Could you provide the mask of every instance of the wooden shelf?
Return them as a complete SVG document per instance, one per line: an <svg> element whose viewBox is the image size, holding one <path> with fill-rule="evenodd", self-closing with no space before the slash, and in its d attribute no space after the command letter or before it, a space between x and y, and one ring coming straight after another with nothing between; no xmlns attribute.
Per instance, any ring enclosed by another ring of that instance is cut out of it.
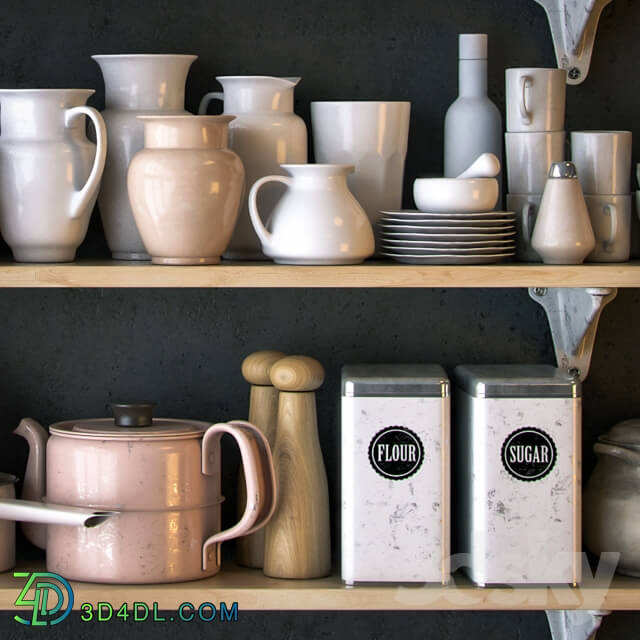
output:
<svg viewBox="0 0 640 640"><path fill-rule="evenodd" d="M288 266L271 263L227 262L214 266L160 266L147 263L118 262L106 260L56 264L19 264L12 262L0 262L0 288L15 287L69 287L110 288L153 287L174 288L213 287L264 288L269 287L320 288L463 287L640 287L640 261L614 264L590 264L575 266L557 266L517 263L464 266L415 266L373 261L353 266Z"/></svg>
<svg viewBox="0 0 640 640"><path fill-rule="evenodd" d="M176 610L184 601L197 605L203 602L226 603L229 607L236 601L240 611L245 610L542 610L546 609L635 610L640 609L640 580L616 575L611 586L555 587L479 588L472 585L465 578L456 576L455 584L445 587L438 585L393 586L385 585L359 585L351 588L344 585L338 576L315 580L282 580L267 578L260 571L238 568L228 563L221 573L212 578L191 582L160 585L109 585L73 582L74 608L79 608L82 603L110 602L114 607L123 603L144 602L150 606L157 601L157 610ZM13 577L13 572L0 574L0 610L14 609L14 603L25 580ZM36 562L15 570L24 571L44 570Z"/></svg>

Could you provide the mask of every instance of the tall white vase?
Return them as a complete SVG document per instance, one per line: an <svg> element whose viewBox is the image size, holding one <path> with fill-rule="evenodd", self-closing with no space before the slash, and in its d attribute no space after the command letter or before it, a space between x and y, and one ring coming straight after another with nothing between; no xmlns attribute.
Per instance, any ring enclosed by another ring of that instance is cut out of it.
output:
<svg viewBox="0 0 640 640"><path fill-rule="evenodd" d="M76 250L85 237L105 164L106 146L106 132L103 120L98 111L84 104L95 91L86 89L24 89L20 90L0 90L0 228L4 239L11 248L16 262L65 262L74 260ZM86 138L86 116L91 119L96 130L97 146Z"/></svg>
<svg viewBox="0 0 640 640"><path fill-rule="evenodd" d="M101 189L98 198L100 213L108 245L114 259L131 260L150 260L135 223L127 194L127 169L132 158L144 145L144 126L138 115L171 115L186 114L184 103L186 78L190 67L197 56L188 55L140 54L123 55L92 55L100 67L104 78L106 107L103 113L108 132L109 148Z"/></svg>
<svg viewBox="0 0 640 640"><path fill-rule="evenodd" d="M205 95L200 103L199 114L205 114L211 100L224 100L224 114L237 116L229 125L229 147L240 156L245 168L247 187L266 175L278 174L285 175L281 164L307 163L307 132L305 122L293 112L294 89L301 78L285 78L266 76L225 76L216 78L223 88L224 92L212 92ZM225 258L250 260L266 258L261 249L261 244L251 224L246 198L243 198L241 209ZM268 185L261 193L260 202L265 218L269 217L283 192L279 185Z"/></svg>

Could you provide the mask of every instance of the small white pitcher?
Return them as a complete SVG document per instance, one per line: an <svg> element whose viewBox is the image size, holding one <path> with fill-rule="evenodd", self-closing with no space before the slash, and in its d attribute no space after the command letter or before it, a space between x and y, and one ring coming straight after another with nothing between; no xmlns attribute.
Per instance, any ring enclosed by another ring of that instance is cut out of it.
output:
<svg viewBox="0 0 640 640"><path fill-rule="evenodd" d="M374 237L372 227L365 212L348 188L346 177L354 171L353 165L322 164L284 164L280 166L293 177L276 175L264 177L255 182L249 194L249 210L253 226L262 244L264 253L278 263L317 265L331 264L335 265L356 264L371 256L374 250ZM264 184L272 181L284 183L288 188L272 212L269 231L262 222L257 206L258 191Z"/></svg>
<svg viewBox="0 0 640 640"><path fill-rule="evenodd" d="M84 104L95 91L83 89L27 89L23 90L0 90L0 228L3 237L12 250L15 261L23 262L66 262L74 260L76 249L84 240L100 184L106 157L106 128L98 111ZM97 146L86 138L85 115L92 119L96 132Z"/></svg>

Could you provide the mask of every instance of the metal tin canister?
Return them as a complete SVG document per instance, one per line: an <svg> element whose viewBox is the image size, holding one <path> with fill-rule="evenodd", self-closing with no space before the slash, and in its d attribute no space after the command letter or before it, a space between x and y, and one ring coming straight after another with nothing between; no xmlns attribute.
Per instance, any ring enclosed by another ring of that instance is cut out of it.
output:
<svg viewBox="0 0 640 640"><path fill-rule="evenodd" d="M476 365L455 367L454 419L455 546L455 568L462 566L474 582L481 585L500 583L511 584L577 584L581 577L581 388L578 377L548 365Z"/></svg>
<svg viewBox="0 0 640 640"><path fill-rule="evenodd" d="M342 579L348 584L359 582L448 582L450 573L450 478L450 385L444 369L437 365L348 365L342 369L342 474Z"/></svg>

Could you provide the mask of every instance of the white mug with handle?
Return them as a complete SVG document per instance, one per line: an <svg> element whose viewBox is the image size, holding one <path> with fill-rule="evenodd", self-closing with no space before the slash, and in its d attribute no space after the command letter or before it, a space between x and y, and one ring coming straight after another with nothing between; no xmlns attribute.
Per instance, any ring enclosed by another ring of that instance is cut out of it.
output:
<svg viewBox="0 0 640 640"><path fill-rule="evenodd" d="M560 131L564 129L566 97L566 70L562 69L532 68L514 68L506 70L506 98L507 132Z"/></svg>
<svg viewBox="0 0 640 640"><path fill-rule="evenodd" d="M631 195L584 195L596 240L596 248L588 255L586 262L624 262L629 260L631 243Z"/></svg>

